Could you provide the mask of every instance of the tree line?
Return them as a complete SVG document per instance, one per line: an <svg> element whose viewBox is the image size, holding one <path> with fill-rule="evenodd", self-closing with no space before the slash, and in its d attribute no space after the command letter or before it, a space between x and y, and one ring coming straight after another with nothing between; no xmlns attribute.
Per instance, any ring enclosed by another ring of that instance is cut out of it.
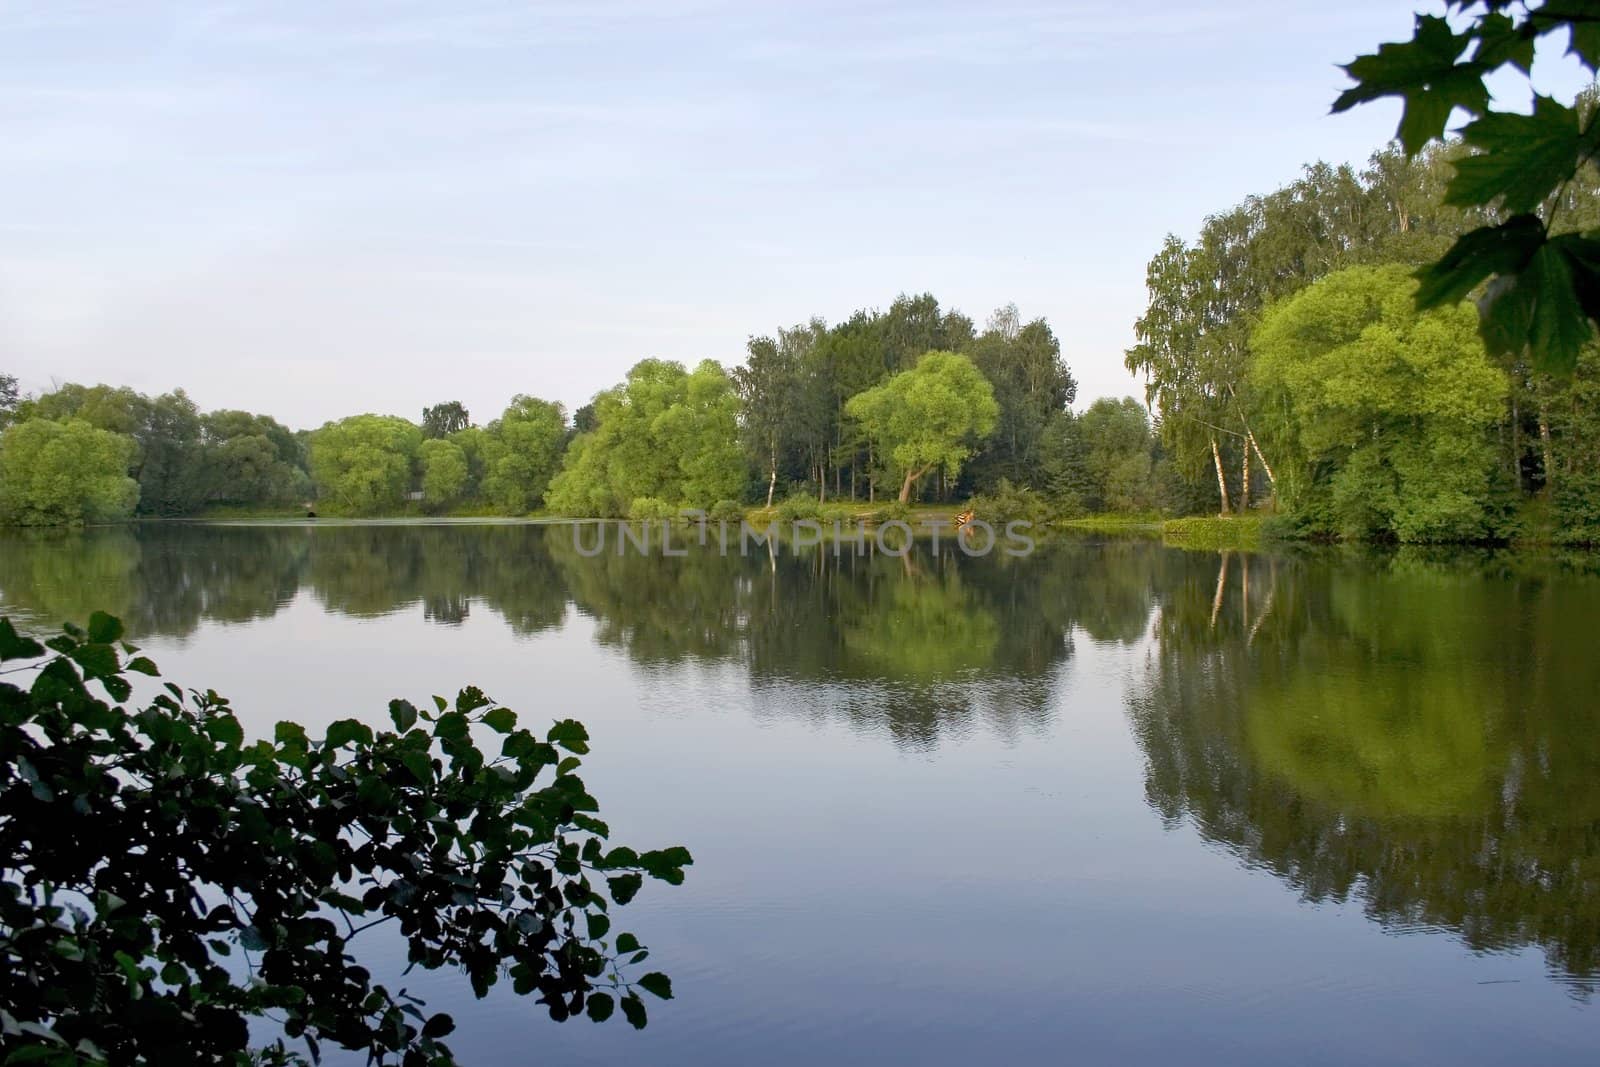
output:
<svg viewBox="0 0 1600 1067"><path fill-rule="evenodd" d="M731 371L708 359L692 369L668 360L646 359L570 416L559 403L518 394L498 417L480 426L456 400L428 406L417 422L394 415L355 414L310 431L293 431L269 416L237 411L202 412L181 389L152 398L126 388L69 384L37 397L17 397L13 379L0 396L0 517L11 524L40 525L199 514L225 509L316 509L347 515L456 512L650 518L690 507L725 511L797 497L816 501L955 501L980 493L1025 491L1062 513L1169 506L1176 495L1157 491L1163 457L1148 414L1133 398L1098 401L1082 414L1070 410L1077 388L1053 330L1043 318L1024 322L1013 305L998 310L980 331L968 317L923 294L896 298L886 311L861 311L831 328L819 318L748 340L746 361Z"/></svg>
<svg viewBox="0 0 1600 1067"><path fill-rule="evenodd" d="M1458 300L1419 310L1417 273L1505 214L1504 198L1483 203L1450 192L1482 146L1447 140L1410 155L1391 145L1361 167L1309 164L1295 181L1208 218L1193 241L1170 235L1147 266L1148 303L1125 364L1147 382L1145 401L1105 398L1075 413L1077 386L1050 323L1003 306L982 325L928 293L899 295L885 310L862 310L831 326L820 317L750 338L738 367L645 359L569 417L560 404L521 394L484 426L454 400L423 409L421 420L362 413L297 433L267 416L235 411L201 413L181 390L153 398L110 386L67 385L37 398L19 398L14 379L0 378L0 522L32 525L301 505L352 515L450 512L656 518L690 507L725 513L779 503L981 501L992 518L1067 516L1110 511L1225 515L1264 508L1281 513L1284 532L1365 539L1468 541L1539 537L1582 543L1600 542L1600 347L1589 336L1569 371L1535 359L1533 346L1496 343L1501 322ZM1538 210L1554 236L1600 228L1600 172L1584 167ZM1600 96L1591 88L1567 111L1587 124Z"/></svg>
<svg viewBox="0 0 1600 1067"><path fill-rule="evenodd" d="M1305 167L1299 180L1208 218L1193 242L1170 235L1147 267L1148 304L1125 364L1147 381L1147 400L1160 414L1161 443L1196 496L1189 509L1228 513L1277 502L1304 533L1413 541L1503 539L1536 534L1589 543L1600 538L1600 414L1595 404L1600 353L1586 327L1573 370L1563 371L1533 359L1528 344L1496 344L1497 319L1480 320L1471 303L1454 300L1419 312L1417 268L1432 268L1463 236L1506 217L1503 198L1484 203L1450 192L1462 166L1483 158L1476 145L1445 140L1410 156L1396 146L1377 152L1364 169L1318 163ZM1600 226L1600 175L1590 166L1579 171L1539 210L1557 236ZM1599 95L1590 88L1568 110L1575 116L1593 114ZM1488 286L1463 293L1488 300Z"/></svg>

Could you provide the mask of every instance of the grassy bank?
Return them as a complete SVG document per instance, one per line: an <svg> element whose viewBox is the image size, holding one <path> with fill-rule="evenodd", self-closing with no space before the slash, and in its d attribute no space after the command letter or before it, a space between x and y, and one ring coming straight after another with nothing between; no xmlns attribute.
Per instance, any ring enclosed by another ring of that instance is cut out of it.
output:
<svg viewBox="0 0 1600 1067"><path fill-rule="evenodd" d="M1205 550L1246 549L1259 548L1267 538L1264 532L1265 517L1258 515L1220 517L1192 517L1168 520L1160 525L1163 542L1174 547Z"/></svg>
<svg viewBox="0 0 1600 1067"><path fill-rule="evenodd" d="M1104 513L1057 521L1052 525L1064 529L1091 533L1156 535L1160 533L1163 521L1159 513Z"/></svg>

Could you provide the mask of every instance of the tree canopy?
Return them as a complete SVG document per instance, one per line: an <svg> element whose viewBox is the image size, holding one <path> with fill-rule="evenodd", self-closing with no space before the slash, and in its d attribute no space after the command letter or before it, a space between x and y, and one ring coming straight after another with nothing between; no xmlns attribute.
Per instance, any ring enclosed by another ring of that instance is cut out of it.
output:
<svg viewBox="0 0 1600 1067"><path fill-rule="evenodd" d="M1568 0L1522 3L1509 0L1452 0L1447 6L1469 15L1458 31L1446 17L1419 14L1411 41L1384 44L1344 66L1356 84L1341 94L1332 106L1335 113L1388 96L1399 96L1405 104L1396 135L1409 156L1442 139L1453 111L1460 109L1474 117L1460 132L1470 152L1455 159L1444 202L1470 208L1494 208L1497 217L1460 236L1448 251L1419 271L1418 308L1449 306L1481 288L1481 334L1494 355L1514 356L1526 349L1541 370L1570 373L1600 318L1600 236L1576 231L1562 215L1570 185L1584 174L1591 182L1600 163L1600 110L1568 106L1534 91L1528 114L1494 108L1486 79L1509 66L1531 79L1538 39L1559 31L1568 34L1568 50L1593 74L1600 70L1600 18L1590 4Z"/></svg>
<svg viewBox="0 0 1600 1067"><path fill-rule="evenodd" d="M645 359L630 370L625 383L594 398L596 428L573 439L562 468L550 487L549 506L557 512L576 515L625 516L634 500L649 499L705 509L718 500L742 498L748 476L739 443L738 398L729 375L715 361L703 361L692 373L676 362Z"/></svg>
<svg viewBox="0 0 1600 1067"><path fill-rule="evenodd" d="M861 425L864 435L873 442L888 474L900 484L898 500L907 502L917 481L936 469L954 480L976 443L993 432L1000 411L992 387L969 358L949 351L928 351L910 369L894 375L887 382L853 396L846 407L847 414Z"/></svg>
<svg viewBox="0 0 1600 1067"><path fill-rule="evenodd" d="M422 444L422 432L415 425L397 417L364 414L326 424L312 435L310 451L311 472L320 493L357 512L374 512L399 506L411 488L413 467Z"/></svg>
<svg viewBox="0 0 1600 1067"><path fill-rule="evenodd" d="M1494 465L1493 432L1508 391L1507 375L1490 361L1476 333L1473 309L1462 304L1419 315L1414 302L1416 283L1405 266L1347 268L1268 308L1251 342L1257 358L1252 374L1264 400L1266 436L1288 461L1281 469L1286 501L1316 526L1353 536L1394 535L1403 540L1474 540L1485 535L1485 506Z"/></svg>
<svg viewBox="0 0 1600 1067"><path fill-rule="evenodd" d="M0 519L16 525L51 525L114 521L131 517L139 498L139 484L126 473L136 447L132 437L92 426L87 420L73 418L63 421L33 419L13 424L0 433Z"/></svg>

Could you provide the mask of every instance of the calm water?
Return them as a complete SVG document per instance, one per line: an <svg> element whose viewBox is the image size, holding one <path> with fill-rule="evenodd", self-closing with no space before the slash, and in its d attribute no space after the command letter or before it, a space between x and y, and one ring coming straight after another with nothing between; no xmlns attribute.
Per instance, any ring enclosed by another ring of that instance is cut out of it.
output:
<svg viewBox="0 0 1600 1067"><path fill-rule="evenodd" d="M153 527L0 538L0 605L36 625L105 608L120 615L170 678L227 693L258 731L287 716L315 726L354 713L385 723L386 701L478 685L528 718L579 716L596 738L585 773L620 843L691 846L697 861L684 887L650 886L624 913L674 980L678 1000L653 1007L649 1030L556 1023L508 995L474 1003L451 974L411 983L461 1023L453 1042L467 1063L837 1064L1098 1063L1595 1063L1600 1035L1600 584L1585 562L1414 553L1220 556L1131 541L1054 543L1025 560L885 557L581 558L565 526L325 526L315 527Z"/></svg>

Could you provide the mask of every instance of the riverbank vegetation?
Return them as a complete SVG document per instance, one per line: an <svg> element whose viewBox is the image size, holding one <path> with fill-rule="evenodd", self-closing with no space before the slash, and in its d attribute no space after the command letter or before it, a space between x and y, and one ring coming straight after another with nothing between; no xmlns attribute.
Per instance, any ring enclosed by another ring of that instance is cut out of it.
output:
<svg viewBox="0 0 1600 1067"><path fill-rule="evenodd" d="M268 416L238 411L201 413L181 389L152 398L122 387L67 385L38 397L18 398L13 379L0 379L0 521L23 526L111 521L136 515L279 514L311 508L328 515L481 514L659 518L689 507L726 516L754 507L794 517L848 517L894 505L974 503L988 520L1075 521L1102 514L1172 517L1279 513L1272 530L1287 536L1421 542L1548 540L1579 544L1600 541L1600 351L1586 326L1570 371L1533 358L1532 348L1487 344L1472 303L1457 299L1419 311L1417 269L1438 262L1463 235L1500 218L1505 207L1452 194L1463 168L1484 157L1482 145L1448 141L1409 155L1391 146L1361 168L1312 163L1295 182L1208 218L1192 242L1170 236L1147 267L1148 304L1125 362L1148 383L1145 400L1102 398L1074 412L1077 386L1051 324L1003 306L980 327L930 294L908 295L830 326L820 318L751 338L739 366L645 360L569 417L560 404L523 394L482 426L453 400L425 408L418 422L392 415L358 414L295 432ZM1600 180L1587 163L1539 210L1558 234L1600 227ZM1570 112L1589 124L1598 95L1587 91Z"/></svg>

